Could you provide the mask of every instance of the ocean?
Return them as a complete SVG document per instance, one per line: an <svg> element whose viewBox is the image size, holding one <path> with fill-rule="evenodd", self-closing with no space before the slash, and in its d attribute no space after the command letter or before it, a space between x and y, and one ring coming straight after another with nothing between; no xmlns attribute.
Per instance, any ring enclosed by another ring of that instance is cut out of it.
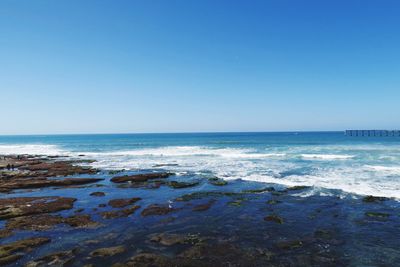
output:
<svg viewBox="0 0 400 267"><path fill-rule="evenodd" d="M313 187L304 195L334 195L343 196L349 194L382 196L400 199L400 137L355 137L345 136L343 132L272 132L270 133L209 133L131 134L61 135L0 136L0 154L31 154L58 155L91 159L97 160L91 166L106 170L146 170L161 169L184 175L213 175L226 180L244 180L284 186L304 185Z"/></svg>
<svg viewBox="0 0 400 267"><path fill-rule="evenodd" d="M341 132L288 132L284 133L224 133L134 134L0 136L0 154L30 154L62 157L36 157L55 163L64 161L95 167L94 172L43 178L44 172L31 172L26 173L23 167L16 170L2 170L0 234L0 246L33 237L48 238L52 242L28 251L10 266L54 262L60 266L62 262L68 262L69 266L111 266L116 263L136 263L151 267L154 260L161 266L396 266L400 260L398 241L400 225L400 139L396 137L350 137ZM35 214L22 217L13 214L18 208L10 209L10 203L31 201L26 207L35 206L42 197L62 197L73 201L73 205L56 213L35 210ZM97 178L98 181L85 185L67 186L34 186L23 188L23 182L10 190L3 186L17 181L50 181L66 179ZM169 178L137 182L116 183L113 179L152 172L169 174ZM96 253L105 249L120 249L116 256L97 257ZM391 197L387 198L372 198L365 195ZM114 202L126 204L115 207Z"/></svg>

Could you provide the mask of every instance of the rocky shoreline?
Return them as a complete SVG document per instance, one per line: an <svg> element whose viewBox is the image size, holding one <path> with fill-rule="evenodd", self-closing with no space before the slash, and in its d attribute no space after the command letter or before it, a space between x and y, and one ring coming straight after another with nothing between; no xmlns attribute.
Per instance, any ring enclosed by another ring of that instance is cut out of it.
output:
<svg viewBox="0 0 400 267"><path fill-rule="evenodd" d="M395 245L397 241L393 236L400 230L399 206L396 201L381 197L368 196L359 198L350 197L342 199L335 196L321 197L316 196L300 197L300 193L313 189L300 186L286 188L226 181L215 177L200 177L195 175L183 177L164 170L123 171L107 171L90 168L90 160L28 155L14 156L0 156L0 265L21 266L190 266L344 266L368 263L372 265L387 264L400 260L400 252ZM363 258L354 257L358 249L366 249L370 256L365 263ZM385 253L386 257L379 257L378 253Z"/></svg>

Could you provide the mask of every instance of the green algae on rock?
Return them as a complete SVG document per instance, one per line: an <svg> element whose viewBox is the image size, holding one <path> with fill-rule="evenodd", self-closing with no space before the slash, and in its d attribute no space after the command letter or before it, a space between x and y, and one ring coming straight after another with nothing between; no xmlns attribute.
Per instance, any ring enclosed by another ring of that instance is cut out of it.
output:
<svg viewBox="0 0 400 267"><path fill-rule="evenodd" d="M111 178L111 182L117 183L132 182L145 182L152 179L158 179L167 178L172 175L173 175L173 173L167 172L156 172L152 173L138 174L132 175L118 176Z"/></svg>
<svg viewBox="0 0 400 267"><path fill-rule="evenodd" d="M162 205L154 204L145 208L141 213L142 216L160 215L165 215L169 213L178 210L173 208L168 205Z"/></svg>
<svg viewBox="0 0 400 267"><path fill-rule="evenodd" d="M142 199L138 197L134 197L134 198L114 199L110 200L107 204L114 208L120 208L128 206L135 203L136 202Z"/></svg>
<svg viewBox="0 0 400 267"><path fill-rule="evenodd" d="M217 186L223 186L228 184L228 182L222 179L215 177L211 177L213 178L209 178L208 180L210 184Z"/></svg>
<svg viewBox="0 0 400 267"><path fill-rule="evenodd" d="M273 214L271 215L269 215L264 218L265 221L269 221L274 222L279 224L283 224L284 222L284 221L280 216Z"/></svg>
<svg viewBox="0 0 400 267"><path fill-rule="evenodd" d="M126 251L125 247L121 245L122 246L106 247L97 249L91 252L90 255L92 257L110 257L115 255L120 254Z"/></svg>
<svg viewBox="0 0 400 267"><path fill-rule="evenodd" d="M179 189L193 187L199 185L199 182L182 182L174 181L170 181L165 184L175 189Z"/></svg>
<svg viewBox="0 0 400 267"><path fill-rule="evenodd" d="M18 260L19 259L25 254L22 253L30 251L36 247L37 247L50 242L51 241L49 238L43 237L34 237L36 238L31 238L20 240L7 244L0 245L0 265L10 264L11 263Z"/></svg>
<svg viewBox="0 0 400 267"><path fill-rule="evenodd" d="M22 216L38 214L55 212L73 208L73 203L77 200L76 198L60 197L18 197L14 198L0 199L0 219L7 219Z"/></svg>

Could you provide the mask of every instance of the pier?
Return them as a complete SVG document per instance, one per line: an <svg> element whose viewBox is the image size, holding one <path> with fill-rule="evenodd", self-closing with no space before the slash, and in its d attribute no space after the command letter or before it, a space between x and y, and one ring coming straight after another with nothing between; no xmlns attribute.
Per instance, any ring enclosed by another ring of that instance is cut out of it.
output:
<svg viewBox="0 0 400 267"><path fill-rule="evenodd" d="M400 130L346 130L345 133L346 136L361 137L400 137Z"/></svg>

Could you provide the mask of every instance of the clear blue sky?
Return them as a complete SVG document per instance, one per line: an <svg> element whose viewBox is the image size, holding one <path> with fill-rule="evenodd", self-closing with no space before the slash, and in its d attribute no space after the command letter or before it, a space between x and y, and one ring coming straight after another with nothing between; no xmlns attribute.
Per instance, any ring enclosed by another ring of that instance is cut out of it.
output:
<svg viewBox="0 0 400 267"><path fill-rule="evenodd" d="M124 1L52 0L23 1L1 0L0 8L0 134L147 132L227 131L341 130L347 128L400 128L400 0L335 0L329 1L265 0L261 1L203 0Z"/></svg>

